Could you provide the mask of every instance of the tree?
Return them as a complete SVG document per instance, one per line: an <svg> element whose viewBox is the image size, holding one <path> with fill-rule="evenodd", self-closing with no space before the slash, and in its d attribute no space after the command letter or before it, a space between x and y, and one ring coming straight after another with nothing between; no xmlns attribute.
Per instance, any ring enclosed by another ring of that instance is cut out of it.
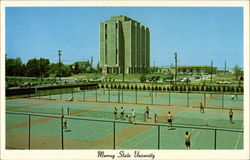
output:
<svg viewBox="0 0 250 160"><path fill-rule="evenodd" d="M239 76L243 75L243 71L241 69L238 65L235 65L234 69L233 67L233 73L235 76L235 80L238 81L239 80Z"/></svg>
<svg viewBox="0 0 250 160"><path fill-rule="evenodd" d="M41 58L39 59L40 69L40 76L43 77L48 77L49 75L50 63L49 59Z"/></svg>
<svg viewBox="0 0 250 160"><path fill-rule="evenodd" d="M17 57L19 58L6 58L6 63L5 61L6 65L5 65L6 67L6 76L24 76L25 70L25 64L22 63L21 58Z"/></svg>
<svg viewBox="0 0 250 160"><path fill-rule="evenodd" d="M72 71L74 74L78 74L82 72L78 63L77 62L72 65L70 65L70 67Z"/></svg>
<svg viewBox="0 0 250 160"><path fill-rule="evenodd" d="M70 66L68 65L64 65L62 62L61 64L61 75L62 77L71 76L71 71L72 71ZM55 74L55 76L59 77L60 75L60 70L59 72L60 66L59 68L59 63L53 63L50 65L50 69L49 73L51 74Z"/></svg>
<svg viewBox="0 0 250 160"><path fill-rule="evenodd" d="M40 65L39 61L35 58L33 59L28 60L27 64L26 65L26 76L33 77L39 77L41 75L40 72Z"/></svg>
<svg viewBox="0 0 250 160"><path fill-rule="evenodd" d="M96 69L97 73L101 73L102 72L102 68L100 66L99 61L97 64L97 71Z"/></svg>
<svg viewBox="0 0 250 160"><path fill-rule="evenodd" d="M34 58L29 60L28 61L26 65L26 76L35 77L48 77L49 75L50 64L49 59L42 58L38 59Z"/></svg>
<svg viewBox="0 0 250 160"><path fill-rule="evenodd" d="M146 78L147 79L145 75L141 74L143 75L140 75L139 79L141 83L146 82Z"/></svg>

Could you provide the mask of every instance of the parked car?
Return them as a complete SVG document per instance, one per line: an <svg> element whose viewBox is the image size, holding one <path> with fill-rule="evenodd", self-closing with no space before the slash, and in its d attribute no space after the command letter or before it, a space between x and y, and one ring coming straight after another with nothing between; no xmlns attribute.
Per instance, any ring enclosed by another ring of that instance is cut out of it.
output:
<svg viewBox="0 0 250 160"><path fill-rule="evenodd" d="M230 82L226 81L218 81L215 83L220 84L230 84Z"/></svg>
<svg viewBox="0 0 250 160"><path fill-rule="evenodd" d="M190 79L186 77L185 77L180 81L184 83L185 82L190 82Z"/></svg>
<svg viewBox="0 0 250 160"><path fill-rule="evenodd" d="M171 78L166 77L168 78L164 78L163 77L162 82L169 82L173 81L173 79Z"/></svg>

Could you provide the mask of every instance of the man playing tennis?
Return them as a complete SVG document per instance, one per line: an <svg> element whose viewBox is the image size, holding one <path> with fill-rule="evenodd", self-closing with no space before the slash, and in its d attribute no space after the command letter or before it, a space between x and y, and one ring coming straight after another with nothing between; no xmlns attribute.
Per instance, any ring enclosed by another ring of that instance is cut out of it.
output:
<svg viewBox="0 0 250 160"><path fill-rule="evenodd" d="M173 116L172 115L170 111L169 111L167 115L167 121L170 125L172 127Z"/></svg>
<svg viewBox="0 0 250 160"><path fill-rule="evenodd" d="M186 149L190 149L191 144L190 140L192 133L189 134L188 131L186 131L185 136L185 143Z"/></svg>
<svg viewBox="0 0 250 160"><path fill-rule="evenodd" d="M200 112L203 113L205 112L204 109L202 102L200 102Z"/></svg>
<svg viewBox="0 0 250 160"><path fill-rule="evenodd" d="M132 109L132 121L135 121L135 111L136 110Z"/></svg>
<svg viewBox="0 0 250 160"><path fill-rule="evenodd" d="M115 106L113 110L114 115L114 119L117 119L117 108Z"/></svg>
<svg viewBox="0 0 250 160"><path fill-rule="evenodd" d="M229 112L230 123L233 123L233 112L231 108Z"/></svg>
<svg viewBox="0 0 250 160"><path fill-rule="evenodd" d="M67 128L67 120L64 120L63 124L63 128L66 132Z"/></svg>
<svg viewBox="0 0 250 160"><path fill-rule="evenodd" d="M147 105L145 111L146 111L147 119L149 119L149 107Z"/></svg>
<svg viewBox="0 0 250 160"><path fill-rule="evenodd" d="M123 120L124 120L124 110L122 106L121 108L120 115L120 119Z"/></svg>

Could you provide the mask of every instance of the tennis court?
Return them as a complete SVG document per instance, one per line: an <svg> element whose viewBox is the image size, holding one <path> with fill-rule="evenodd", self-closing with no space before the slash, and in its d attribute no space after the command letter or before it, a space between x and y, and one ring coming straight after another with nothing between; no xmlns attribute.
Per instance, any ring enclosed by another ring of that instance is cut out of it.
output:
<svg viewBox="0 0 250 160"><path fill-rule="evenodd" d="M53 90L44 95L34 97L37 98L43 99L66 100L72 97L76 100L81 101L100 102L117 103L134 104L157 105L179 106L183 107L199 107L200 103L203 103L204 106L210 108L219 108L243 110L243 104L244 100L243 95L237 95L233 100L231 96L236 93L229 94L219 93L207 94L209 93L190 93L188 92L182 93L166 91L146 91L115 89L111 90L105 89L96 89L92 90L88 90L80 91L82 90L74 91L73 89L71 93L67 93L61 92L61 94L53 94Z"/></svg>
<svg viewBox="0 0 250 160"><path fill-rule="evenodd" d="M54 95L47 95L44 97L23 98L6 100L6 148L11 149L62 149L62 144L64 149L165 149L185 149L184 140L184 135L186 131L193 132L191 139L191 149L243 149L243 117L243 110L234 110L233 124L229 122L228 113L228 109L205 109L205 113L200 113L198 106L200 101L204 100L204 95L174 93L170 93L171 101L169 106L169 93L155 93L145 92L139 93L126 91L113 91L93 90L89 91ZM122 105L125 110L125 114L131 115L131 110L134 109L136 113L136 118L134 123L130 123L126 120L121 120L119 112ZM166 115L169 110L173 114L174 130L166 123ZM150 118L144 123L144 110L147 105L150 109ZM114 106L118 108L118 115L116 120L114 120L113 111ZM182 99L188 96L193 97L189 102L189 107L185 106L186 101ZM67 119L67 129L62 133L62 123ZM208 104L215 105L217 96L206 103ZM165 105L150 105L153 96L154 102L159 102ZM74 101L65 101L72 96L74 97ZM235 108L242 104L236 101ZM159 116L155 123L154 116L156 114ZM64 118L60 117L63 113ZM227 97L224 97L225 102Z"/></svg>

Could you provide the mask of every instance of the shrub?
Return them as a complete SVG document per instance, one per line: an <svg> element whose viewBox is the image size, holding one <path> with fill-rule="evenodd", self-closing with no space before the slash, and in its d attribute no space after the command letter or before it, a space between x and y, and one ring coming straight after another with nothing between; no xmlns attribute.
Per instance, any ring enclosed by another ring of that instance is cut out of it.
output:
<svg viewBox="0 0 250 160"><path fill-rule="evenodd" d="M151 90L150 86L147 86L147 90Z"/></svg>

